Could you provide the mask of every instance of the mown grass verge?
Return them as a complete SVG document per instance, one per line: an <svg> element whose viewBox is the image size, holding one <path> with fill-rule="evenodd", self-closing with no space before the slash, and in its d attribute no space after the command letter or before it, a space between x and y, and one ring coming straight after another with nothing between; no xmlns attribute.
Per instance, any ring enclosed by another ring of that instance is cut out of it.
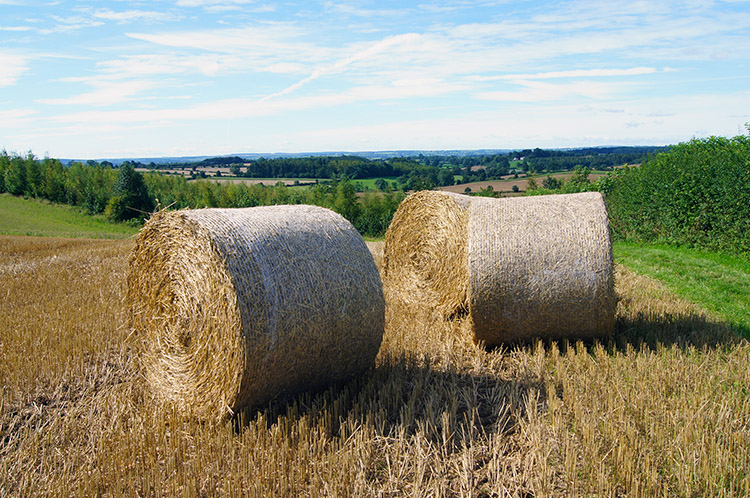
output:
<svg viewBox="0 0 750 498"><path fill-rule="evenodd" d="M70 206L57 205L44 201L20 198L5 194L0 194L0 234L9 235L45 236L71 238L89 238L120 239L129 237L137 233L138 228L130 225L110 223L100 216L90 216Z"/></svg>
<svg viewBox="0 0 750 498"><path fill-rule="evenodd" d="M707 311L729 324L745 337L750 339L750 261L745 259L724 254L683 247L653 244L619 242L614 244L614 252L615 260L640 274L658 279L677 295L692 302L697 303Z"/></svg>

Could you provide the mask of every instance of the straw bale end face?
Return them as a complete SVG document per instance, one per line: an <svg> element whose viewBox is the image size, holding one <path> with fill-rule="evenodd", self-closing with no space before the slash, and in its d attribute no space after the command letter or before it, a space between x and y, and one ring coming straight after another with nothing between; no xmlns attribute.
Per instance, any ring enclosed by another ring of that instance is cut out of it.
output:
<svg viewBox="0 0 750 498"><path fill-rule="evenodd" d="M137 236L128 277L130 321L144 375L153 390L205 419L227 416L245 405L259 405L275 397L341 380L370 368L380 346L384 325L384 300L377 268L362 238L347 221L332 211L311 206L275 206L258 208L189 210L156 213Z"/></svg>
<svg viewBox="0 0 750 498"><path fill-rule="evenodd" d="M415 305L429 305L445 317L453 316L467 309L468 273L468 216L469 198L461 195L434 191L422 191L409 195L399 206L385 235L385 246L383 259L384 275L387 290L394 298Z"/></svg>

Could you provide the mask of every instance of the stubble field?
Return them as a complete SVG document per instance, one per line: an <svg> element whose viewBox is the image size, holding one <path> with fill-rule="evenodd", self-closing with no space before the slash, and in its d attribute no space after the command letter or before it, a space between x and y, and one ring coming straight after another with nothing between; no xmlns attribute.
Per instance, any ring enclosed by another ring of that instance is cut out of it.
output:
<svg viewBox="0 0 750 498"><path fill-rule="evenodd" d="M462 322L437 322L428 312L389 300L385 335L375 368L366 374L318 393L304 393L287 400L279 400L222 423L202 423L182 417L169 405L157 403L143 382L131 350L123 303L130 241L100 241L3 236L0 245L0 496L749 496L750 489L750 344L688 302L675 297L657 282L618 267L616 279L619 298L616 333L608 344L539 343L491 351L472 343ZM383 247L369 244L378 262Z"/></svg>

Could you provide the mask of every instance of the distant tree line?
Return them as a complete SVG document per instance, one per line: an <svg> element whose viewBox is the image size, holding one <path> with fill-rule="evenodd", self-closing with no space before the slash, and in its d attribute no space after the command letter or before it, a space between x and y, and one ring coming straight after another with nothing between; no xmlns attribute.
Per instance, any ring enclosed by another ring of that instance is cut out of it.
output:
<svg viewBox="0 0 750 498"><path fill-rule="evenodd" d="M639 164L645 161L656 153L668 151L669 147L629 147L625 148L596 148L578 149L571 151L557 150L547 151L539 149L520 151L517 157L523 157L522 164L524 171L546 172L569 171L573 170L577 167L592 170L609 170L617 166Z"/></svg>
<svg viewBox="0 0 750 498"><path fill-rule="evenodd" d="M217 157L195 162L148 164L127 161L123 164L139 168L192 170L198 178L200 169L221 167L228 168L233 176L252 178L349 179L353 180L385 177L398 178L397 188L405 191L479 181L494 180L519 172L539 172L573 171L576 167L594 169L610 169L615 166L643 162L649 155L667 149L663 147L607 147L566 150L527 149L501 154L473 155L422 155L384 159L370 159L353 155L297 157L246 160L238 156Z"/></svg>
<svg viewBox="0 0 750 498"><path fill-rule="evenodd" d="M123 164L118 168L93 162L88 163L74 162L66 166L56 159L38 159L31 153L24 155L11 155L3 150L0 154L0 192L78 206L90 214L102 214L114 221L142 221L156 208L246 207L281 204L313 204L329 208L343 215L364 235L382 236L404 195L400 192L374 193L358 196L352 182L347 179L312 186L304 190L288 188L281 183L271 186L223 183L208 181L189 181L181 176L171 176L158 173L139 173L132 164Z"/></svg>

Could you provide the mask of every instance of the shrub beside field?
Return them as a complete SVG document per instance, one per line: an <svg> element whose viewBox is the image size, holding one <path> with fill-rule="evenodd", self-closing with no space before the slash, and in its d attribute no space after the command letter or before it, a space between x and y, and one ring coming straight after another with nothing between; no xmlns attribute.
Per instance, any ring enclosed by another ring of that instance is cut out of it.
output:
<svg viewBox="0 0 750 498"><path fill-rule="evenodd" d="M602 184L602 190L606 193L613 234L616 238L632 241L657 241L675 244L685 244L740 254L750 254L750 136L738 136L733 138L713 137L706 139L697 139L675 146L668 152L660 154L637 168L627 168L617 171Z"/></svg>

